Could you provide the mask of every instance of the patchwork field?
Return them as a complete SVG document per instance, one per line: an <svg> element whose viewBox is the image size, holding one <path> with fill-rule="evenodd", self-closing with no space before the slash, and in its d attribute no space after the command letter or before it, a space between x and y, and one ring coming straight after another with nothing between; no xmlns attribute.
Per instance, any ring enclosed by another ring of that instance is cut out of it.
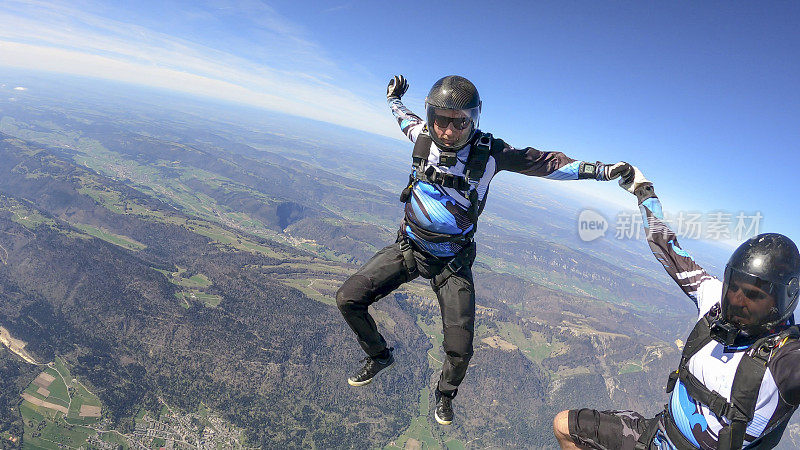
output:
<svg viewBox="0 0 800 450"><path fill-rule="evenodd" d="M60 358L56 358L54 362L49 364L24 391L21 395L24 400L20 408L24 420L26 445L36 448L56 449L65 447L78 448L97 432L86 426L99 422L102 410L100 400L78 381L72 377L68 369Z"/></svg>

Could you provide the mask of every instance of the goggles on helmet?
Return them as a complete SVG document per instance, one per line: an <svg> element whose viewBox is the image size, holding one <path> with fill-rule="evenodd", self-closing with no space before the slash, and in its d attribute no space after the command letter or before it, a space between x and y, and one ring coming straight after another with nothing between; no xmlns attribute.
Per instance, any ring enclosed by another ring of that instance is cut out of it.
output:
<svg viewBox="0 0 800 450"><path fill-rule="evenodd" d="M429 130L432 138L439 147L450 150L457 150L465 146L470 139L477 128L480 114L480 107L459 110L455 109L447 109L434 106L429 104L427 107L427 121L429 125ZM446 134L446 130L450 127L452 127L453 132Z"/></svg>

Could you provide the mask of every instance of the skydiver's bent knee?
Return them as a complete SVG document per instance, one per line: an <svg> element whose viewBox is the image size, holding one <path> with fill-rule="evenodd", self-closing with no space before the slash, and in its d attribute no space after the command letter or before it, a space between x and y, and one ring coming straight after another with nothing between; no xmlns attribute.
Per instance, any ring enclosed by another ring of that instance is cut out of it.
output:
<svg viewBox="0 0 800 450"><path fill-rule="evenodd" d="M553 423L553 430L556 437L559 441L566 439L572 440L569 436L568 413L570 412L567 410L563 410L557 414L554 418Z"/></svg>
<svg viewBox="0 0 800 450"><path fill-rule="evenodd" d="M624 411L614 410L600 411L589 409L567 410L567 426L568 436L572 442L587 448L606 450L616 449L623 450L633 450L640 436L645 432L650 421L659 419L646 419L638 413L631 411ZM556 437L563 430L561 421L557 424L554 420L554 427L560 427L556 431ZM563 411L555 418L563 420Z"/></svg>
<svg viewBox="0 0 800 450"><path fill-rule="evenodd" d="M343 313L351 310L354 308L365 308L375 300L371 298L371 284L370 280L362 275L354 274L346 280L338 290L336 294L336 301L338 309Z"/></svg>
<svg viewBox="0 0 800 450"><path fill-rule="evenodd" d="M443 346L447 355L453 357L462 358L468 361L471 357L473 353L473 348L472 344L473 336L473 332L459 326L450 326L444 328L444 339Z"/></svg>

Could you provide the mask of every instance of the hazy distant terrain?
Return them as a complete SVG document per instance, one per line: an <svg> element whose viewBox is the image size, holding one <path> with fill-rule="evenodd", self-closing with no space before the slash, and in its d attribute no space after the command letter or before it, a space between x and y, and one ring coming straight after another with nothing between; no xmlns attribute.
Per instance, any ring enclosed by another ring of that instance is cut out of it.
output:
<svg viewBox="0 0 800 450"><path fill-rule="evenodd" d="M632 408L652 415L663 406L666 375L679 360L675 339L684 338L691 326L693 305L671 283L643 243L608 239L581 246L575 232L576 204L552 182L524 180L520 175L499 175L477 234L480 255L475 266L478 304L476 352L455 406L457 418L453 428L441 428L429 419L430 386L442 359L438 306L427 284L419 280L377 303L376 319L399 357L397 367L368 387L354 390L344 381L363 355L334 305L334 293L343 280L379 248L393 241L402 212L397 196L406 178L410 145L313 122L105 84L43 79L13 73L0 80L0 322L39 362L58 360L102 402L103 418L83 424L87 434L114 429L129 437L145 418L164 415L164 403L190 414L208 410L245 434L249 447L400 447L418 442L428 446L553 448L550 420L557 410L577 406ZM48 414L18 396L42 372L0 346L0 437L29 436L37 430L19 414Z"/></svg>

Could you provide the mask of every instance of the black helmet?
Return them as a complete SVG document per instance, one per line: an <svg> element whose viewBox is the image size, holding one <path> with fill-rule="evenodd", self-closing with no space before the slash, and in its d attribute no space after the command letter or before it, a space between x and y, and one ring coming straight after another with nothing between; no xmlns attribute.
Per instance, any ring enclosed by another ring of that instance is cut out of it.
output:
<svg viewBox="0 0 800 450"><path fill-rule="evenodd" d="M459 76L451 75L440 79L432 86L425 101L428 125L431 137L438 147L448 150L459 150L467 144L478 127L481 104L480 97L476 88L468 79ZM441 128L446 128L451 122L456 129L464 131L456 141L447 143L443 142L432 128L437 118L445 125ZM457 125L451 118L441 114L442 110L463 111L461 120Z"/></svg>
<svg viewBox="0 0 800 450"><path fill-rule="evenodd" d="M800 273L800 254L794 242L786 236L775 233L766 233L751 238L739 246L730 257L725 270L720 312L720 319L726 331L750 337L757 337L782 324L791 318L797 305ZM729 336L725 340L730 342L735 336Z"/></svg>

